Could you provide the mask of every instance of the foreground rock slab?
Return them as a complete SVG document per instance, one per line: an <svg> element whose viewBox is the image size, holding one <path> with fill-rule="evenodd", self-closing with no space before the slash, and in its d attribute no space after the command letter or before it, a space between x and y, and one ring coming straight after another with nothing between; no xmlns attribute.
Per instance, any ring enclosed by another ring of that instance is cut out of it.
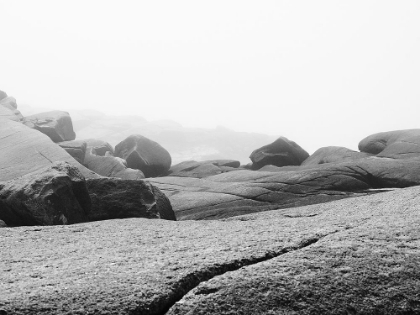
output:
<svg viewBox="0 0 420 315"><path fill-rule="evenodd" d="M413 187L385 193L322 204L237 217L221 221L174 221L138 219L111 220L67 226L0 228L0 251L3 255L0 264L0 312L6 314L146 314L287 314L420 314L420 229L420 187Z"/></svg>

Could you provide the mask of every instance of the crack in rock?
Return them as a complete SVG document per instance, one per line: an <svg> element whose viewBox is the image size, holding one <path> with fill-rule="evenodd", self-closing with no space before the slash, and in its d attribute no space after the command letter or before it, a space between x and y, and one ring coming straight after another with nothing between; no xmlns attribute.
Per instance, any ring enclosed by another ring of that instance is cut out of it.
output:
<svg viewBox="0 0 420 315"><path fill-rule="evenodd" d="M199 286L202 283L229 272L237 271L241 268L253 265L270 260L285 254L305 248L316 243L320 240L330 235L340 232L341 230L337 230L321 235L315 235L311 237L300 240L297 244L284 247L277 251L267 251L264 255L256 257L245 258L211 266L201 270L196 271L187 275L178 281L172 288L170 293L161 296L153 301L148 305L144 305L134 310L133 314L165 315L173 306L192 290Z"/></svg>

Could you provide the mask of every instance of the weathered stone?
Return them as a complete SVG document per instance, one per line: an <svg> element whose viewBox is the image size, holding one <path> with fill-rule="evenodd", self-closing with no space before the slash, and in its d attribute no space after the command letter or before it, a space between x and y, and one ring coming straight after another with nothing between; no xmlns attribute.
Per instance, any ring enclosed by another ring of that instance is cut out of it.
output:
<svg viewBox="0 0 420 315"><path fill-rule="evenodd" d="M172 166L169 172L170 176L189 177L202 178L234 170L236 170L240 165L239 161L229 160L211 160L207 161L188 161L182 162L176 165Z"/></svg>
<svg viewBox="0 0 420 315"><path fill-rule="evenodd" d="M31 225L48 225L69 224L83 222L87 221L87 217L91 204L85 181L83 176L77 168L67 163L59 162L37 172L29 174L7 182L0 183L0 219L10 226Z"/></svg>
<svg viewBox="0 0 420 315"><path fill-rule="evenodd" d="M8 227L6 223L2 220L0 220L0 228Z"/></svg>
<svg viewBox="0 0 420 315"><path fill-rule="evenodd" d="M67 226L0 228L0 293L0 309L6 314L58 314L243 314L419 314L420 263L419 232L420 216L420 187L414 187L380 194L299 208L286 209L238 217L220 221L186 221L149 220L140 218L112 220Z"/></svg>
<svg viewBox="0 0 420 315"><path fill-rule="evenodd" d="M339 163L330 163L308 167L281 167L275 172L240 170L207 177L203 179L174 177L163 177L149 180L162 190L170 200L178 220L205 219L215 219L275 209L293 207L324 202L371 193L371 189L398 188L411 186L420 184L420 159L395 160L386 158L369 157L363 159Z"/></svg>
<svg viewBox="0 0 420 315"><path fill-rule="evenodd" d="M87 139L83 141L85 141L87 145L87 151L90 152L90 149L93 149L93 154L97 155L98 156L113 155L114 153L114 148L107 142L102 140L94 139Z"/></svg>
<svg viewBox="0 0 420 315"><path fill-rule="evenodd" d="M2 119L0 123L0 181L8 181L39 170L51 165L54 162L60 161L67 162L79 169L85 177L89 178L94 177L98 177L98 175L81 165L64 150L52 142L50 138L45 135L22 124L10 120Z"/></svg>
<svg viewBox="0 0 420 315"><path fill-rule="evenodd" d="M284 137L277 138L277 140L270 144L253 151L250 156L251 161L253 162L252 167L254 169L258 169L266 165L284 166L291 165L299 165L310 155L298 145L295 142L291 141Z"/></svg>
<svg viewBox="0 0 420 315"><path fill-rule="evenodd" d="M89 215L89 221L134 217L153 218L158 218L170 220L175 220L175 216L167 197L149 183L141 180L125 180L114 178L102 178L98 179L87 179L87 185L92 202L92 209Z"/></svg>
<svg viewBox="0 0 420 315"><path fill-rule="evenodd" d="M16 99L12 97L6 97L0 100L0 118L3 118L19 122L23 120L23 117L19 110L17 110L17 108Z"/></svg>
<svg viewBox="0 0 420 315"><path fill-rule="evenodd" d="M360 159L371 156L371 154L360 152L354 151L344 147L330 146L321 148L316 151L301 164L301 166L314 166L320 164L339 162L352 161Z"/></svg>
<svg viewBox="0 0 420 315"><path fill-rule="evenodd" d="M60 142L72 140L76 139L76 135L73 129L71 118L67 112L61 111L51 111L26 117L24 123L29 127L37 130L45 134L51 138L55 142Z"/></svg>
<svg viewBox="0 0 420 315"><path fill-rule="evenodd" d="M147 138L140 135L132 135L119 143L115 148L115 156L125 159L129 168L137 169L142 171L146 177L153 177L167 174L168 171L171 165L171 157L168 151L157 143Z"/></svg>
<svg viewBox="0 0 420 315"><path fill-rule="evenodd" d="M126 161L120 158L112 156L102 156L94 154L95 150L96 149L90 148L86 153L84 161L84 165L89 169L100 175L108 177L113 177L130 180L134 180L143 179L145 176L140 170L128 168Z"/></svg>
<svg viewBox="0 0 420 315"><path fill-rule="evenodd" d="M367 137L359 143L359 150L366 153L375 154L379 157L385 157L397 159L404 159L416 157L420 157L420 129L410 129L408 130L401 130L378 133Z"/></svg>
<svg viewBox="0 0 420 315"><path fill-rule="evenodd" d="M84 160L86 152L87 145L85 141L79 140L73 140L69 141L60 142L57 144L73 157L77 161L82 164L84 163Z"/></svg>

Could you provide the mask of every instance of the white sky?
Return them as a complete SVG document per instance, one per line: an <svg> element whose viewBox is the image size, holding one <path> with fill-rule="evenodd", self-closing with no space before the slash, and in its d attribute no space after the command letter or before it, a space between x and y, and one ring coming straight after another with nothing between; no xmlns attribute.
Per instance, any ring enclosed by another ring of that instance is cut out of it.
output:
<svg viewBox="0 0 420 315"><path fill-rule="evenodd" d="M420 128L420 0L400 0L264 1L195 0L191 1L85 1L0 0L0 89L15 97L20 104L60 109L91 108L110 114L135 114L150 119L171 119L187 126L213 127L220 125L236 130L282 135L295 141L310 152L322 146L339 145L356 149L358 141L371 133L397 129Z"/></svg>

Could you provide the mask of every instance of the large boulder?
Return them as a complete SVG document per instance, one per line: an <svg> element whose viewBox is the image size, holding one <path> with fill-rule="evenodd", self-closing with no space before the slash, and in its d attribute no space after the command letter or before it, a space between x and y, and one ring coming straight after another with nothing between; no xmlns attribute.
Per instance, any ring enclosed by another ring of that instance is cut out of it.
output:
<svg viewBox="0 0 420 315"><path fill-rule="evenodd" d="M203 178L210 176L219 174L230 171L237 170L240 165L240 162L235 160L209 160L207 161L185 161L175 165L171 167L169 172L170 176L188 177Z"/></svg>
<svg viewBox="0 0 420 315"><path fill-rule="evenodd" d="M130 180L135 180L142 179L145 177L142 171L135 169L128 168L126 161L121 158L109 155L103 156L95 154L96 150L93 148L89 148L86 152L84 159L84 165L89 169L100 175L108 177L113 177Z"/></svg>
<svg viewBox="0 0 420 315"><path fill-rule="evenodd" d="M300 165L305 159L309 157L309 154L297 144L295 142L291 141L284 137L281 137L272 143L255 150L251 153L250 158L253 163L252 166L253 169L258 169L266 165L282 166L293 165Z"/></svg>
<svg viewBox="0 0 420 315"><path fill-rule="evenodd" d="M321 148L316 151L301 164L303 166L314 166L320 164L340 162L351 161L361 159L372 155L368 153L354 151L343 147L334 146L325 147Z"/></svg>
<svg viewBox="0 0 420 315"><path fill-rule="evenodd" d="M60 142L72 140L76 139L76 135L73 129L72 121L70 116L67 112L61 111L51 111L48 112L32 115L25 118L25 125L26 125L43 133L50 137L54 142Z"/></svg>
<svg viewBox="0 0 420 315"><path fill-rule="evenodd" d="M84 163L84 160L86 152L87 145L85 141L79 140L70 140L72 141L67 141L56 143L73 157L77 161L82 164Z"/></svg>
<svg viewBox="0 0 420 315"><path fill-rule="evenodd" d="M58 225L84 222L88 220L88 214L90 210L91 204L84 177L77 168L67 163L57 162L44 169L38 171L7 182L0 183L0 219L10 226L33 225Z"/></svg>
<svg viewBox="0 0 420 315"><path fill-rule="evenodd" d="M420 157L420 129L410 129L408 130L401 130L377 133L369 136L360 141L359 146L360 151L376 155L379 157L385 157L397 159L405 159L415 157Z"/></svg>
<svg viewBox="0 0 420 315"><path fill-rule="evenodd" d="M171 165L171 157L168 151L161 146L156 142L138 134L136 135L132 135L115 146L115 156L119 157L127 161L127 165L129 168L138 169L142 171L146 177L154 177L167 174L168 171Z"/></svg>
<svg viewBox="0 0 420 315"><path fill-rule="evenodd" d="M175 216L170 203L165 195L160 192L158 188L154 187L149 183L141 180L125 180L114 178L102 178L98 179L87 179L87 185L92 202L92 208L89 217L90 221L133 217L154 218L158 218L170 220L175 220Z"/></svg>
<svg viewBox="0 0 420 315"><path fill-rule="evenodd" d="M16 99L12 97L6 97L0 100L0 118L3 118L19 122L23 120L24 118L20 112L17 108ZM0 97L1 99L1 94Z"/></svg>
<svg viewBox="0 0 420 315"><path fill-rule="evenodd" d="M60 161L69 163L79 169L85 177L89 178L94 177L98 177L98 175L81 165L63 149L51 141L49 137L20 123L5 119L0 120L0 169L0 181L7 181L39 170L49 166L54 162Z"/></svg>

